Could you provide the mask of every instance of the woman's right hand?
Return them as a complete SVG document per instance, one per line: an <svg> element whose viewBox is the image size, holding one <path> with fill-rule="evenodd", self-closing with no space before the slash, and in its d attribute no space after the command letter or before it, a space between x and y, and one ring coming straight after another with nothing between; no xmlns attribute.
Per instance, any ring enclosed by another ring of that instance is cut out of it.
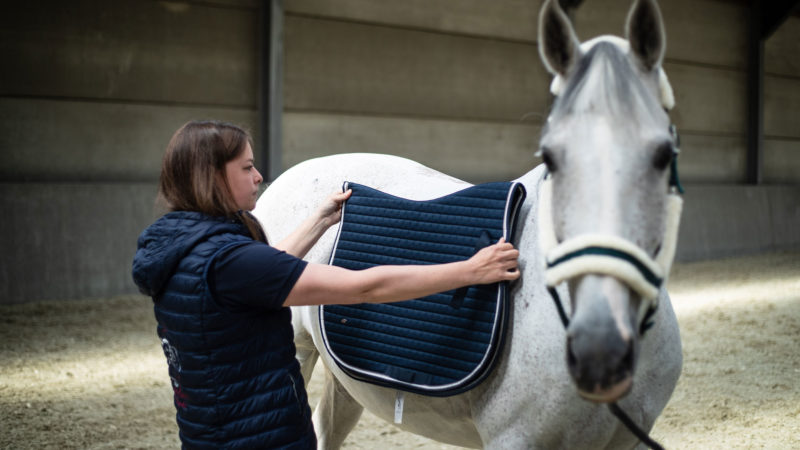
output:
<svg viewBox="0 0 800 450"><path fill-rule="evenodd" d="M340 221L342 212L342 206L347 199L352 195L352 189L349 189L344 192L337 192L330 195L318 208L316 212L316 216L314 220L323 228L323 232L333 225Z"/></svg>
<svg viewBox="0 0 800 450"><path fill-rule="evenodd" d="M497 243L483 248L468 260L474 267L475 280L473 284L489 284L500 281L508 281L515 280L520 277L520 272L518 268L518 263L519 251L514 248L512 244L505 242L505 238L501 238Z"/></svg>

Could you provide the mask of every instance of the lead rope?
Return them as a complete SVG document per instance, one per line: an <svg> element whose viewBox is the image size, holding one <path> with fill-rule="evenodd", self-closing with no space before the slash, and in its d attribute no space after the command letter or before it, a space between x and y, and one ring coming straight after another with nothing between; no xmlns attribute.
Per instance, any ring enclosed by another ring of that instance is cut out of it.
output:
<svg viewBox="0 0 800 450"><path fill-rule="evenodd" d="M632 433L643 443L650 448L656 450L665 450L660 444L651 438L618 406L616 402L608 403L608 407L612 414L618 418L628 430ZM548 287L548 291L556 306L560 318L565 328L569 327L569 319L564 309L559 296L555 288Z"/></svg>

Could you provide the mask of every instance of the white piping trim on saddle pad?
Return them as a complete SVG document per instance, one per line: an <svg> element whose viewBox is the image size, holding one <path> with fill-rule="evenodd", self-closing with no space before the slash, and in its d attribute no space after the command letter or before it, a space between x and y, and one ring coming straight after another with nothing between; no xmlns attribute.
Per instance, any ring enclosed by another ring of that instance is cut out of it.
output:
<svg viewBox="0 0 800 450"><path fill-rule="evenodd" d="M663 67L658 67L658 76L660 100L663 107L670 111L675 105L674 92L665 71L664 72ZM586 53L599 42L609 42L619 47L623 52L628 53L630 50L630 46L627 40L617 36L609 35L602 35L585 42L580 45L581 53ZM560 74L556 74L551 83L550 88L551 93L557 97L562 93L566 83L564 79Z"/></svg>

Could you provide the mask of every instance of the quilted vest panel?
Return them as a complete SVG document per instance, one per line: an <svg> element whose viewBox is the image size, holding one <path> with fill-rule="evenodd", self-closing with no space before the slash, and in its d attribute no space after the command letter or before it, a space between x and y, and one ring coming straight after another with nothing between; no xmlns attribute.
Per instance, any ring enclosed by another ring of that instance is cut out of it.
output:
<svg viewBox="0 0 800 450"><path fill-rule="evenodd" d="M219 306L212 298L206 280L209 263L222 249L252 241L247 237L231 233L212 236L196 245L181 261L154 305L158 333L168 362L181 440L185 448L315 448L314 434L304 385L295 356L290 310L286 307L278 311L256 311L234 314Z"/></svg>

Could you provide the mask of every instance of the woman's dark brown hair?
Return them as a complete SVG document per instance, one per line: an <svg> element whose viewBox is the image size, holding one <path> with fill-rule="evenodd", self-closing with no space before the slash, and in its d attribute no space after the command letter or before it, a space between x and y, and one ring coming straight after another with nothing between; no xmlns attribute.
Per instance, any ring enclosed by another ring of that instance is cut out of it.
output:
<svg viewBox="0 0 800 450"><path fill-rule="evenodd" d="M229 123L217 121L190 121L177 130L170 140L163 159L159 188L159 196L170 211L192 211L201 212L210 216L223 216L237 218L243 222L254 239L265 241L264 234L256 219L246 211L239 211L229 186L225 171L226 163L238 157L252 141L248 133L240 127Z"/></svg>

